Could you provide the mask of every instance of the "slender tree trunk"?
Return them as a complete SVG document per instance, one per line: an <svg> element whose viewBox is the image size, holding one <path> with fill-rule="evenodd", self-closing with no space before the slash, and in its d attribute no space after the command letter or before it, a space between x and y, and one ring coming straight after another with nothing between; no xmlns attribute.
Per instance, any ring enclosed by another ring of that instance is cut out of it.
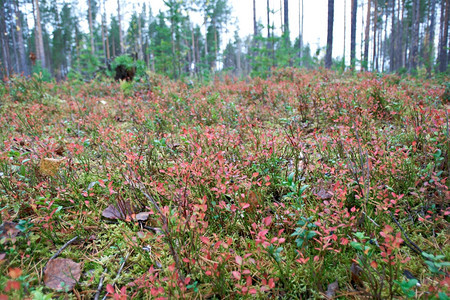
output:
<svg viewBox="0 0 450 300"><path fill-rule="evenodd" d="M329 69L331 68L332 62L332 55L333 37L333 33L334 13L334 0L328 0L328 18L327 39L327 45L325 61L325 67Z"/></svg>
<svg viewBox="0 0 450 300"><path fill-rule="evenodd" d="M5 16L5 11L2 7L2 9L0 9L0 39L2 50L3 58L2 65L0 65L0 68L3 68L6 76L8 77L11 75L12 71L12 66L9 49L9 45L7 37L7 30ZM0 2L4 7L4 0L0 0L2 2Z"/></svg>
<svg viewBox="0 0 450 300"><path fill-rule="evenodd" d="M267 0L267 37L269 41L270 38L270 5L269 0Z"/></svg>
<svg viewBox="0 0 450 300"><path fill-rule="evenodd" d="M377 0L373 0L374 2L374 15L373 34L373 52L372 65L372 69L378 71L378 65L376 64L377 56L377 35L378 7L378 2Z"/></svg>
<svg viewBox="0 0 450 300"><path fill-rule="evenodd" d="M19 70L24 73L25 76L29 75L28 64L27 66L26 57L25 46L23 36L23 30L21 20L21 15L18 4L18 0L16 0L15 2L14 0L14 5L16 20L16 28L17 38L19 46L19 52L20 66Z"/></svg>
<svg viewBox="0 0 450 300"><path fill-rule="evenodd" d="M105 60L105 65L108 58L107 51L107 46L106 31L106 27L105 29L106 23L106 14L104 13L102 14L101 27L102 41L103 53ZM105 0L102 1L103 10L105 10Z"/></svg>
<svg viewBox="0 0 450 300"><path fill-rule="evenodd" d="M14 60L14 64L12 67L13 72L18 73L20 73L19 69L20 67L19 57L18 48L17 37L16 32L18 31L14 29L14 26L10 26L10 35L12 39L13 45ZM9 8L9 9L13 9L12 4L10 0L8 0Z"/></svg>
<svg viewBox="0 0 450 300"><path fill-rule="evenodd" d="M417 66L417 62L419 33L419 24L420 4L420 0L413 0L413 9L411 29L411 45L409 61L409 68L410 72L415 70Z"/></svg>
<svg viewBox="0 0 450 300"><path fill-rule="evenodd" d="M382 60L382 68L381 66L382 72L385 72L386 54L388 53L387 44L388 36L387 32L388 32L387 28L388 20L388 9L386 5L384 12L386 12L385 13L384 34L385 32L383 47L382 46L383 51Z"/></svg>
<svg viewBox="0 0 450 300"><path fill-rule="evenodd" d="M196 57L196 53L195 38L194 31L195 30L191 29L192 48L192 63L189 67L190 71L191 71L193 65L194 67L194 72L195 74L196 64L197 66Z"/></svg>
<svg viewBox="0 0 450 300"><path fill-rule="evenodd" d="M343 57L344 67L345 69L345 65L346 49L346 28L347 10L347 0L344 0L344 29L343 46Z"/></svg>
<svg viewBox="0 0 450 300"><path fill-rule="evenodd" d="M300 67L302 64L302 60L301 62L302 57L303 39L303 0L299 0L299 49Z"/></svg>
<svg viewBox="0 0 450 300"><path fill-rule="evenodd" d="M92 10L92 4L91 0L88 0L88 10L89 28L90 38L91 50L91 54L94 55L95 55L95 49L94 38L93 27Z"/></svg>
<svg viewBox="0 0 450 300"><path fill-rule="evenodd" d="M35 4L34 6L35 10L36 21L35 28L36 26L37 44L36 46L37 50L37 59L40 60L42 68L46 68L47 67L45 51L44 48L43 35L41 22L39 5L38 0L33 0Z"/></svg>
<svg viewBox="0 0 450 300"><path fill-rule="evenodd" d="M121 16L120 4L120 0L117 0L117 4L118 20L119 33L120 49L120 54L122 54L126 51L124 51L125 46L124 44L122 31Z"/></svg>
<svg viewBox="0 0 450 300"><path fill-rule="evenodd" d="M256 18L256 0L253 0L253 26L254 31L253 34L255 38L258 34L258 30Z"/></svg>
<svg viewBox="0 0 450 300"><path fill-rule="evenodd" d="M237 55L236 59L237 63L237 76L238 78L241 77L242 70L241 69L241 43L240 39L238 39L237 44Z"/></svg>
<svg viewBox="0 0 450 300"><path fill-rule="evenodd" d="M436 0L431 0L430 7L431 5L430 21L428 37L428 47L427 51L428 53L427 72L427 76L431 78L431 74L433 63L434 41L435 35L435 27L436 15L435 17L436 11Z"/></svg>
<svg viewBox="0 0 450 300"><path fill-rule="evenodd" d="M396 33L395 12L395 8L396 0L391 0L391 27L390 44L389 57L390 61L389 62L390 70L392 73L395 69L395 53L396 37Z"/></svg>
<svg viewBox="0 0 450 300"><path fill-rule="evenodd" d="M449 17L449 0L442 0L441 9L441 15L440 34L441 40L440 38L439 55L439 71L441 72L445 72L447 68L447 64L448 58L447 49L446 49L448 41L448 31L449 23L448 25Z"/></svg>
<svg viewBox="0 0 450 300"><path fill-rule="evenodd" d="M286 45L289 45L290 40L289 27L289 15L288 0L284 0L284 33L286 41Z"/></svg>
<svg viewBox="0 0 450 300"><path fill-rule="evenodd" d="M138 58L139 60L143 60L144 57L143 52L142 34L142 28L141 19L141 15L139 15L138 18Z"/></svg>
<svg viewBox="0 0 450 300"><path fill-rule="evenodd" d="M368 70L369 57L369 45L370 25L370 18L371 4L372 0L368 0L368 4L366 17L366 21L364 47L364 55L363 68L366 70Z"/></svg>
<svg viewBox="0 0 450 300"><path fill-rule="evenodd" d="M351 17L351 43L350 56L351 68L353 71L355 67L356 57L356 33L357 13L357 0L352 0Z"/></svg>

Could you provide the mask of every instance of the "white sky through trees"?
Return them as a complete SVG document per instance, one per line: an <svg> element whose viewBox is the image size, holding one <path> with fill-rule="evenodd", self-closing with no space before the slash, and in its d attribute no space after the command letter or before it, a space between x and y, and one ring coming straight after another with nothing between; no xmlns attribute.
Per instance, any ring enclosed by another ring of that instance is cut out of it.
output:
<svg viewBox="0 0 450 300"><path fill-rule="evenodd" d="M327 34L327 6L328 0L303 0L304 14L303 28L304 32L304 45L310 44L312 56L317 49L321 47L320 57L324 57ZM234 37L234 33L237 29L241 38L253 34L253 0L228 0L231 7L232 12L224 33L221 49L223 50L227 42ZM350 38L351 0L335 0L335 7L333 37L333 58L342 57L344 46L344 6L346 9L346 63L349 64ZM139 12L145 2L147 6L151 6L153 15L157 16L158 12L167 10L163 0L121 0L122 26L125 34L133 11ZM289 0L289 22L291 40L293 43L299 32L299 0ZM89 30L87 16L87 0L71 1L75 13L79 18L82 29L86 34ZM274 23L277 34L281 33L281 22L280 7L284 0L269 0L271 7L275 13L270 16ZM368 0L360 0L357 19L356 49L359 58L362 28L361 17L366 9L365 5ZM267 18L266 11L266 0L256 0L257 21L265 27ZM117 15L117 0L106 0L107 21L109 25L111 15ZM191 21L202 26L203 20L201 13L190 12ZM34 28L31 6L28 13L29 28ZM59 8L67 1L55 0ZM100 10L97 16L97 25L101 22ZM266 28L261 31L266 36ZM97 0L99 5L101 0Z"/></svg>

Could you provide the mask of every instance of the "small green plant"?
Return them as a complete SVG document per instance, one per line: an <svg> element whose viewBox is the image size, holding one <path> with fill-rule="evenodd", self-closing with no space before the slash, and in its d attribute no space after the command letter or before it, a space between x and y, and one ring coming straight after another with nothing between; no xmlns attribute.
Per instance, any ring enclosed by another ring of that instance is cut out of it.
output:
<svg viewBox="0 0 450 300"><path fill-rule="evenodd" d="M297 236L296 240L295 241L297 245L297 247L301 248L305 247L308 241L314 238L317 234L315 230L314 230L317 226L312 221L312 217L307 218L303 217L300 218L302 219L297 222L298 227L296 228L294 233L290 235L293 236Z"/></svg>
<svg viewBox="0 0 450 300"><path fill-rule="evenodd" d="M417 286L418 280L416 279L412 279L410 280L405 280L401 282L394 280L395 283L399 285L401 289L407 298L414 298L416 295L415 289L413 288Z"/></svg>
<svg viewBox="0 0 450 300"><path fill-rule="evenodd" d="M427 252L422 252L422 256L426 259L425 262L428 266L431 273L438 275L442 275L446 273L442 270L450 266L450 262L441 261L446 257L443 255L438 255L434 256L433 254L425 253Z"/></svg>
<svg viewBox="0 0 450 300"><path fill-rule="evenodd" d="M283 197L293 199L294 201L297 205L299 208L301 205L301 199L305 197L304 193L309 186L310 185L300 185L300 183L295 181L294 179L295 175L295 172L291 172L293 173L290 173L286 181L283 182L283 186L289 188L290 192Z"/></svg>

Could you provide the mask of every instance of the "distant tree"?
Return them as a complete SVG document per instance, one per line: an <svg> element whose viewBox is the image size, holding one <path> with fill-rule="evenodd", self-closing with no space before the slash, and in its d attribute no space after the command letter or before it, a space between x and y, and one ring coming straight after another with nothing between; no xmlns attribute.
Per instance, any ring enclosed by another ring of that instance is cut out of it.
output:
<svg viewBox="0 0 450 300"><path fill-rule="evenodd" d="M441 14L439 36L439 44L438 59L439 71L444 73L447 69L448 63L448 48L450 47L448 34L449 28L449 18L450 0L441 0Z"/></svg>
<svg viewBox="0 0 450 300"><path fill-rule="evenodd" d="M333 37L333 33L334 13L334 0L328 0L328 19L327 40L327 44L325 60L325 67L327 68L331 68L332 62L332 55Z"/></svg>
<svg viewBox="0 0 450 300"><path fill-rule="evenodd" d="M255 38L258 34L258 28L256 18L256 0L253 0L253 30L254 28L253 33L253 34Z"/></svg>
<svg viewBox="0 0 450 300"><path fill-rule="evenodd" d="M119 35L120 45L120 54L123 54L125 51L125 47L123 39L122 26L122 20L121 11L120 0L117 0L117 4L118 26Z"/></svg>
<svg viewBox="0 0 450 300"><path fill-rule="evenodd" d="M44 48L43 31L42 32L41 18L39 6L39 1L37 0L33 0L33 9L35 18L36 44L36 52L37 60L41 62L40 63L43 68L46 68L47 64L46 61L46 57Z"/></svg>
<svg viewBox="0 0 450 300"><path fill-rule="evenodd" d="M120 28L117 17L115 16L111 16L110 26L109 31L108 37L109 43L110 52L114 58L115 57L118 56L121 52L120 32Z"/></svg>
<svg viewBox="0 0 450 300"><path fill-rule="evenodd" d="M289 10L288 5L289 1L288 0L284 0L284 33L285 39L287 46L290 42L289 25Z"/></svg>
<svg viewBox="0 0 450 300"><path fill-rule="evenodd" d="M368 0L367 11L366 17L364 45L364 56L362 64L362 68L366 70L368 69L369 53L369 46L370 26L371 20L370 16L371 8L371 4L372 0Z"/></svg>
<svg viewBox="0 0 450 300"><path fill-rule="evenodd" d="M24 35L22 19L22 15L19 8L19 2L18 0L14 0L15 22L16 28L15 32L17 36L18 47L19 61L19 72L23 72L25 76L26 75L29 75L29 71L26 58Z"/></svg>
<svg viewBox="0 0 450 300"><path fill-rule="evenodd" d="M358 0L352 0L351 5L351 34L350 53L350 57L351 69L355 69L356 55L356 33L357 13L357 9L358 3L357 5Z"/></svg>

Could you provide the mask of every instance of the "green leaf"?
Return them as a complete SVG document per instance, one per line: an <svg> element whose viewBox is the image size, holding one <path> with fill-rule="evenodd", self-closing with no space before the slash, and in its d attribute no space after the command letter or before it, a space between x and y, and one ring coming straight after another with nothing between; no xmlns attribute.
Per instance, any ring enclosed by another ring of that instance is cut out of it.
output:
<svg viewBox="0 0 450 300"><path fill-rule="evenodd" d="M363 232L358 232L354 234L357 238L361 240L370 238L368 237L366 237Z"/></svg>
<svg viewBox="0 0 450 300"><path fill-rule="evenodd" d="M350 244L354 249L358 250L363 251L363 247L361 243L356 242L352 241Z"/></svg>

